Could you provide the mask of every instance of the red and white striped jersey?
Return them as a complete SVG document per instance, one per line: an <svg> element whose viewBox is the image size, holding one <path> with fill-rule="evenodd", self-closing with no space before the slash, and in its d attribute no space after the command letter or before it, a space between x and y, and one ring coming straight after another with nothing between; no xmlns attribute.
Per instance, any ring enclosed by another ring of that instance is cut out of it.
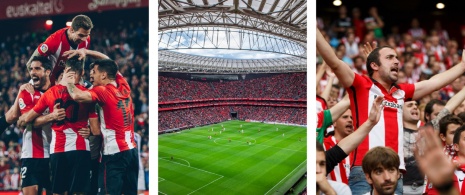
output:
<svg viewBox="0 0 465 195"><path fill-rule="evenodd" d="M23 134L23 141L21 155L21 159L28 158L49 158L50 151L49 153L51 134L51 124L44 125L43 127L37 128L33 128L32 124L28 124ZM31 110L38 101L43 94L39 90L35 90L34 94L31 94L24 89L19 95L19 99L18 100L21 114L24 114ZM49 113L48 108L41 114L46 115Z"/></svg>
<svg viewBox="0 0 465 195"><path fill-rule="evenodd" d="M64 108L66 112L66 118L62 121L54 122L52 126L52 140L50 146L50 154L79 150L83 150L90 151L89 141L81 136L78 132L79 129L87 127L89 118L95 118L98 116L95 112L95 103L76 103L71 97L68 92L67 87L60 85L55 85L45 92L33 108L36 113L42 113L48 108L51 114L56 103L60 103L60 108ZM75 86L81 90L86 91L86 88L78 84Z"/></svg>
<svg viewBox="0 0 465 195"><path fill-rule="evenodd" d="M50 56L50 60L52 61L53 69L52 73L50 76L50 80L53 86L55 82L55 76L59 71L64 70L64 66L67 59L67 57L63 57L63 53L70 50L75 50L83 48L89 49L90 45L90 35L85 42L81 42L79 45L75 46L70 45L70 41L68 39L67 30L70 28L68 27L58 30L49 36L43 43L39 44L37 50L41 56Z"/></svg>
<svg viewBox="0 0 465 195"><path fill-rule="evenodd" d="M373 128L368 135L351 155L351 158L355 160L354 166L361 166L364 155L373 147L380 146L390 147L399 154L400 162L400 167L398 168L405 170L404 156L403 151L403 118L402 118L404 102L412 99L415 89L414 84L394 84L389 91L388 91L376 81L366 76L355 75L354 81L351 87L347 88L351 103L350 107L354 122L355 129L357 129L367 120L374 101L377 96L384 96L384 108L379 121Z"/></svg>
<svg viewBox="0 0 465 195"><path fill-rule="evenodd" d="M134 110L132 100L130 94L130 88L127 82L119 72L116 77L117 88L113 84L108 84L104 86L95 86L89 91L91 94L93 102L97 101L101 108L99 112L101 127L101 132L103 136L103 155L109 155L125 151L136 147L136 144L134 140Z"/></svg>
<svg viewBox="0 0 465 195"><path fill-rule="evenodd" d="M348 179L350 171L350 156L348 156L343 160L337 164L332 172L328 173L328 179L335 181L340 182L347 184L348 184ZM334 136L329 136L324 139L324 145L325 151L335 146L338 142Z"/></svg>

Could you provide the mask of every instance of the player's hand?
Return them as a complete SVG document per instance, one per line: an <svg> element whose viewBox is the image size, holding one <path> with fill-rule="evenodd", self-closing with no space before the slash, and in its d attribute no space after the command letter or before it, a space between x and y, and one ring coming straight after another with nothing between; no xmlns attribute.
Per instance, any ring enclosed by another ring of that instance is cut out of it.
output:
<svg viewBox="0 0 465 195"><path fill-rule="evenodd" d="M68 58L69 59L77 55L80 57L77 59L81 60L86 57L86 49L84 48L77 50L70 50L63 53L63 56L67 56Z"/></svg>
<svg viewBox="0 0 465 195"><path fill-rule="evenodd" d="M35 91L33 86L31 85L33 84L27 83L22 85L21 85L19 89L19 92L22 92L23 90L27 90L27 92L31 93L29 94L34 94Z"/></svg>
<svg viewBox="0 0 465 195"><path fill-rule="evenodd" d="M54 121L61 121L65 119L66 115L65 109L64 108L60 108L60 103L56 103L53 108L53 112L51 113L53 117Z"/></svg>
<svg viewBox="0 0 465 195"><path fill-rule="evenodd" d="M375 41L374 40L371 44L368 42L363 45L362 53L364 54L365 58L366 59L367 59L370 53L376 48L377 48L377 42Z"/></svg>
<svg viewBox="0 0 465 195"><path fill-rule="evenodd" d="M70 83L75 83L75 76L76 72L74 71L69 70L72 68L68 67L64 70L64 71L62 79L59 84L65 86L66 86Z"/></svg>
<svg viewBox="0 0 465 195"><path fill-rule="evenodd" d="M90 128L82 128L78 130L78 133L84 138L88 138L90 135Z"/></svg>
<svg viewBox="0 0 465 195"><path fill-rule="evenodd" d="M25 119L24 120L25 115L21 115L17 122L17 125L18 127L22 127L26 126Z"/></svg>

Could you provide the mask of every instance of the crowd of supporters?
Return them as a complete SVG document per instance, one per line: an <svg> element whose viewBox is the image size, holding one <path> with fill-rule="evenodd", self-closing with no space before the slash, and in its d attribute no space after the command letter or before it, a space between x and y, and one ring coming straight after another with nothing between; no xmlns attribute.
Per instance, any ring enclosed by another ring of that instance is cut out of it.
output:
<svg viewBox="0 0 465 195"><path fill-rule="evenodd" d="M159 76L159 102L177 100L192 100L214 98L273 98L296 99L306 99L306 73L287 73L285 74L279 74L267 77L253 79L249 79L237 81L213 82L203 82L183 79L171 77Z"/></svg>
<svg viewBox="0 0 465 195"><path fill-rule="evenodd" d="M306 73L285 73L283 74L275 74L257 78L234 81L216 81L212 82L200 81L195 81L187 79L165 76L159 76L159 108L176 108L176 110L159 111L159 131L163 131L168 129L192 127L210 124L232 119L231 112L237 112L237 119L287 123L306 125L306 108L286 107L281 105L304 105L307 101L287 101L283 99L291 100L306 99ZM211 99L214 98L267 98L274 99L273 101L267 100L209 100L197 101L204 99ZM165 103L177 100L189 100L188 102L176 103ZM266 104L266 106L260 106L257 104ZM196 108L184 108L190 106Z"/></svg>
<svg viewBox="0 0 465 195"><path fill-rule="evenodd" d="M280 107L254 106L212 106L210 107L206 107L183 109L159 112L159 121L158 130L161 131L178 128L183 128L199 126L221 122L229 119L233 119L230 113L235 111L237 114L237 119L246 120L251 120L267 122L274 122L306 125L306 108Z"/></svg>
<svg viewBox="0 0 465 195"><path fill-rule="evenodd" d="M127 19L125 20L115 21L115 25L111 27L101 27L103 24L96 18L91 18L95 26L91 34L91 49L104 53L117 62L120 71L131 86L133 100L135 111L135 132L140 134L142 138L142 150L141 154L146 176L146 182L148 185L148 22L144 23ZM13 103L17 95L19 86L30 81L29 75L26 69L26 62L40 43L44 41L51 32L43 30L39 30L34 32L27 32L0 38L0 111L2 115L6 113ZM0 190L17 190L19 185L18 169L20 168L20 160L22 137L24 129L11 125L0 137ZM85 69L89 69L90 61L87 61ZM88 70L87 73L85 77L88 80Z"/></svg>
<svg viewBox="0 0 465 195"><path fill-rule="evenodd" d="M465 43L460 37L449 37L448 31L442 27L440 19L433 21L433 28L427 29L422 27L419 19L415 18L408 20L411 24L410 28L401 31L399 26L385 26L382 18L377 12L375 7L367 11L367 18L361 18L361 10L355 7L351 11L342 5L339 9L339 15L334 17L335 19L328 21L318 18L318 26L324 36L334 48L337 56L347 64L357 73L362 74L366 74L365 58L362 54L361 50L363 43L376 41L380 47L386 45L395 49L397 53L400 63L399 79L397 83L415 83L429 78L452 67L454 65L460 62L461 54L459 50L464 47ZM446 87L438 91L442 100L447 100L461 89L465 83L465 76L463 76ZM462 33L465 37L465 28L461 28ZM318 67L322 62L320 57L318 61ZM323 80L322 85L326 84ZM428 21L422 21L424 24Z"/></svg>

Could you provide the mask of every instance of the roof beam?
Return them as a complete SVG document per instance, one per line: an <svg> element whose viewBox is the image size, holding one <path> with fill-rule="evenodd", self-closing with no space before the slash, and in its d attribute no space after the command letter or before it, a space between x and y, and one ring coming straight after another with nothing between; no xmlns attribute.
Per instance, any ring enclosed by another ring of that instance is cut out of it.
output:
<svg viewBox="0 0 465 195"><path fill-rule="evenodd" d="M261 13L263 9L266 2L266 0L262 0L260 6L259 5L259 10Z"/></svg>
<svg viewBox="0 0 465 195"><path fill-rule="evenodd" d="M292 16L292 15L295 11L296 10L305 3L305 0L299 0L299 2L292 5L292 6L288 12L284 14L283 14L276 19L275 21L281 21L285 20L291 16Z"/></svg>
<svg viewBox="0 0 465 195"><path fill-rule="evenodd" d="M173 3L173 1L168 1L170 0L166 1L165 1L168 6L179 12L183 12L184 10L183 8L178 6Z"/></svg>
<svg viewBox="0 0 465 195"><path fill-rule="evenodd" d="M280 0L275 0L269 12L273 12L277 6Z"/></svg>

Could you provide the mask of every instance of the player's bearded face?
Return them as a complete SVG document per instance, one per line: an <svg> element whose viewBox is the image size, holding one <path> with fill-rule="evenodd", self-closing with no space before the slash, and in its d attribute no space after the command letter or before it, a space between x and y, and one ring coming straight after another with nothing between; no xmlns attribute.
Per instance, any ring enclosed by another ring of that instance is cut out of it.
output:
<svg viewBox="0 0 465 195"><path fill-rule="evenodd" d="M36 89L41 90L46 83L46 69L45 71L42 67L38 68L34 65L30 65L32 66L32 70L30 72L31 78L33 82L33 87Z"/></svg>

